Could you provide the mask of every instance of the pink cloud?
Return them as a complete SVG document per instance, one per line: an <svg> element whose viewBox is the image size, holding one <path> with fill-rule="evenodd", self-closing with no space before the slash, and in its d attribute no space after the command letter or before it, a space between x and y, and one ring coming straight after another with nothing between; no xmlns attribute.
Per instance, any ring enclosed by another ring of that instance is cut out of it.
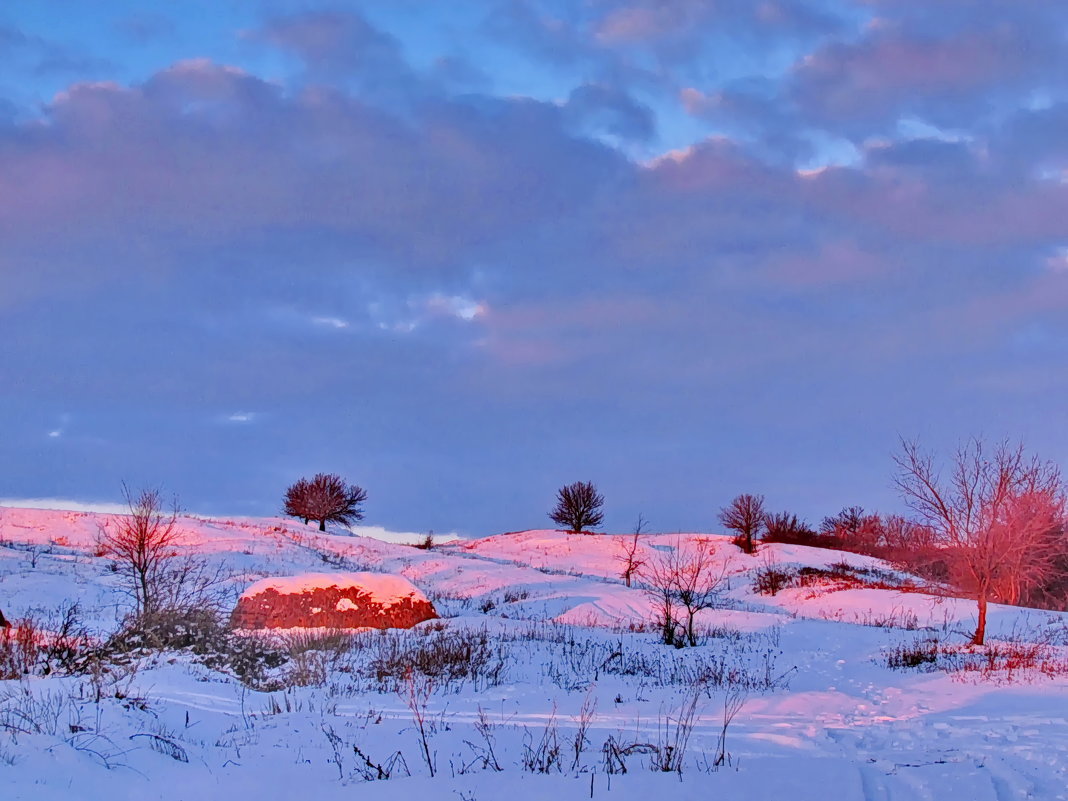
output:
<svg viewBox="0 0 1068 801"><path fill-rule="evenodd" d="M891 22L870 26L865 36L856 43L831 42L800 60L794 68L793 97L807 110L823 120L851 123L869 116L885 116L892 120L903 111L928 110L928 101L939 101L947 112L954 104L978 97L993 87L1010 84L1038 68L1030 39L1021 31L1008 25L955 32L950 38L920 34Z"/></svg>

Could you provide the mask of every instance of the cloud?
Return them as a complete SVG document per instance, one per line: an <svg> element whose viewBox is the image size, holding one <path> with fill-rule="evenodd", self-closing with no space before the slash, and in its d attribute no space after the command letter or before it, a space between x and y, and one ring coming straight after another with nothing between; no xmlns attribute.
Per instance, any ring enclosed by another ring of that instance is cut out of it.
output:
<svg viewBox="0 0 1068 801"><path fill-rule="evenodd" d="M655 117L649 108L637 102L625 92L616 88L593 84L583 84L572 91L564 107L566 116L582 131L601 132L625 140L648 141L655 135Z"/></svg>
<svg viewBox="0 0 1068 801"><path fill-rule="evenodd" d="M966 125L996 119L1025 101L1030 92L1064 90L1066 58L1062 42L1068 18L1061 7L1039 3L1033 6L996 2L982 14L960 19L956 24L940 25L953 15L918 15L911 4L883 4L879 15L856 41L831 40L797 61L788 94L812 122L855 137L886 130L904 116L914 115L940 125Z"/></svg>
<svg viewBox="0 0 1068 801"><path fill-rule="evenodd" d="M326 11L311 11L269 19L262 28L244 32L245 39L270 44L297 57L306 69L305 79L312 82L344 86L371 100L404 104L413 96L422 93L425 79L414 71L402 55L399 42L393 37L370 24L362 15L350 10L330 10Z"/></svg>
<svg viewBox="0 0 1068 801"><path fill-rule="evenodd" d="M425 302L426 309L432 313L442 313L457 318L466 322L470 322L486 314L487 310L485 304L464 296L455 295L449 296L438 294L433 294Z"/></svg>
<svg viewBox="0 0 1068 801"><path fill-rule="evenodd" d="M0 121L0 337L14 344L0 364L0 384L20 390L0 397L0 413L11 422L0 449L11 494L107 497L122 481L164 483L203 510L273 512L294 468L335 471L368 485L374 518L402 528L489 529L541 523L561 470L602 477L622 516L653 495L668 509L698 509L737 464L750 465L752 485L801 504L819 481L852 491L835 448L847 450L876 472L897 431L928 421L946 432L1004 416L1003 398L974 389L1053 364L1048 350L1068 301L1061 251L1068 240L1064 103L1032 91L1048 83L1028 53L993 54L995 69L981 62L987 47L1023 41L1038 19L998 4L1007 26L971 20L958 5L868 4L616 3L504 4L487 24L515 62L551 78L543 97L497 95L477 74L405 63L406 43L355 15L304 14L266 21L244 43L274 65L280 51L293 59L277 73L203 57L178 61L134 81L73 81L29 117ZM75 397L79 435L43 449L40 441ZM499 65L474 46L465 56L495 79ZM733 34L741 42L769 42L728 59ZM1055 400L1036 396L1033 408L1056 415ZM1054 335L1020 337L1027 324Z"/></svg>
<svg viewBox="0 0 1068 801"><path fill-rule="evenodd" d="M39 120L0 131L0 198L0 229L6 236L8 258L17 258L21 247L40 253L42 239L73 252L52 252L47 261L56 264L107 248L110 237L142 250L140 262L149 270L167 269L176 249L159 245L181 235L181 250L210 249L222 238L255 237L268 230L310 246L302 231L319 231L318 249L341 252L370 272L375 262L406 264L401 270L450 269L466 254L490 249L516 231L582 207L591 193L626 170L625 160L604 145L570 135L560 110L549 103L481 98L422 107L416 128L388 113L341 94L311 89L289 97L276 86L239 70L201 60L182 62L151 76L143 85L77 84L56 96ZM116 260L101 254L76 272L94 271L106 275ZM117 233L136 230L133 243Z"/></svg>
<svg viewBox="0 0 1068 801"><path fill-rule="evenodd" d="M349 328L350 324L347 320L335 317L312 317L312 323L318 326L339 330L343 330Z"/></svg>

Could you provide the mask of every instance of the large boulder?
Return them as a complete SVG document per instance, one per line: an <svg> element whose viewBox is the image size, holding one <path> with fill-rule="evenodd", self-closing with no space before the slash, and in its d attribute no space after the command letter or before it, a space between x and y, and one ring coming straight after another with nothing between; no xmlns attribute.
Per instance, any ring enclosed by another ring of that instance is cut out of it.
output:
<svg viewBox="0 0 1068 801"><path fill-rule="evenodd" d="M432 604L421 591L405 578L394 574L355 573L311 573L288 577L269 578L254 583L243 592L230 618L231 627L237 629L340 628L407 628L437 616Z"/></svg>

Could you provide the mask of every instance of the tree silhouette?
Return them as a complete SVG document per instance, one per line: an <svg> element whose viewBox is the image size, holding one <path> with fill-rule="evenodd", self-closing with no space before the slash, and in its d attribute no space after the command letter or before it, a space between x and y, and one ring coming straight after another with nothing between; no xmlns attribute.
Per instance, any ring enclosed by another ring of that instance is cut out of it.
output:
<svg viewBox="0 0 1068 801"><path fill-rule="evenodd" d="M600 510L604 503L604 497L597 492L595 485L591 482L576 482L558 489L557 503L550 516L552 520L572 533L582 533L584 529L599 525L603 519L603 514Z"/></svg>
<svg viewBox="0 0 1068 801"><path fill-rule="evenodd" d="M319 473L310 480L301 478L287 489L284 499L284 511L286 515L301 518L306 524L310 520L319 521L319 531L325 531L325 522L336 522L346 526L363 519L362 504L366 501L367 495L366 491L357 485L348 485L339 475Z"/></svg>
<svg viewBox="0 0 1068 801"><path fill-rule="evenodd" d="M752 554L754 550L754 537L759 535L765 524L765 514L763 505L764 497L759 495L743 494L734 498L731 503L720 511L719 520L728 529L736 533L735 543L747 554Z"/></svg>

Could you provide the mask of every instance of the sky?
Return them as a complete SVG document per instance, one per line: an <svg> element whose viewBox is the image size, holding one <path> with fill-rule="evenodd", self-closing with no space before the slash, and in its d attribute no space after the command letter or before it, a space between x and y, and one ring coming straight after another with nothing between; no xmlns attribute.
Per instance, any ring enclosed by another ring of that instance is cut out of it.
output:
<svg viewBox="0 0 1068 801"><path fill-rule="evenodd" d="M767 506L816 521L846 505L899 512L890 459L903 436L943 454L964 437L1011 438L1068 467L1068 5L1061 0L378 0L325 3L293 0L4 1L0 23L0 497L116 502L123 482L173 491L186 509L207 514L277 515L285 487L301 475L334 471L367 489L366 522L398 530L482 534L544 526L558 486L593 480L605 496L606 529L628 531L640 512L654 530L716 530L716 512L740 491L765 494Z"/></svg>

